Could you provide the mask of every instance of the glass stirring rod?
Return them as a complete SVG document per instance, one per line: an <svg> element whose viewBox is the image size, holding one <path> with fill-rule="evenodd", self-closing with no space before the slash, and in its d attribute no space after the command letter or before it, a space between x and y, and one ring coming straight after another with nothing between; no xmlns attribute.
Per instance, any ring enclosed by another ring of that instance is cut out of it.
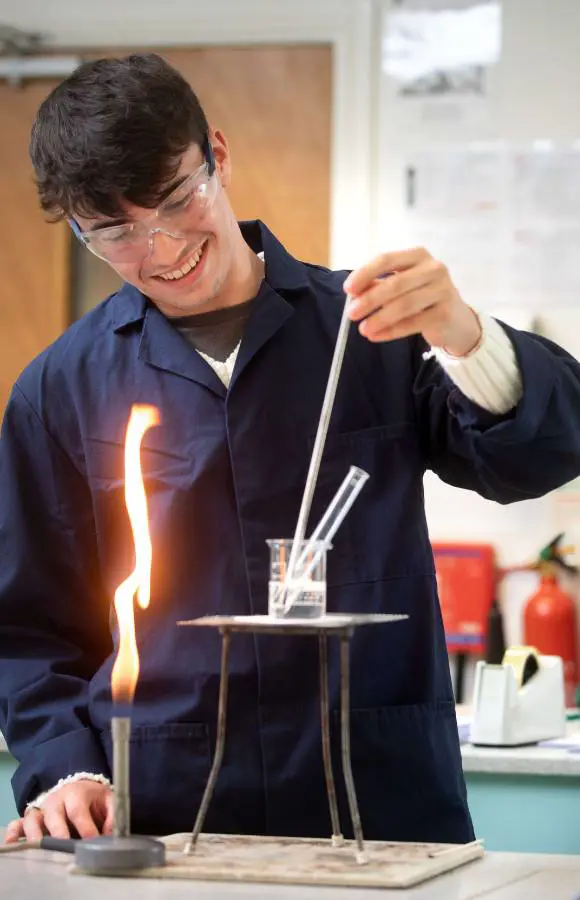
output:
<svg viewBox="0 0 580 900"><path fill-rule="evenodd" d="M289 582L292 578L297 559L298 549L304 539L314 493L318 476L326 438L343 361L349 330L350 322L348 311L351 296L347 295L341 319L326 389L309 468L288 566L286 581Z"/></svg>

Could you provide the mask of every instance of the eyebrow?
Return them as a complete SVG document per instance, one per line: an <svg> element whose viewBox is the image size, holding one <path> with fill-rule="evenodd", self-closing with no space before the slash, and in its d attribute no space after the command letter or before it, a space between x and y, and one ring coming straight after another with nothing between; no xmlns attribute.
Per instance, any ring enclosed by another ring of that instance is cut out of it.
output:
<svg viewBox="0 0 580 900"><path fill-rule="evenodd" d="M117 218L96 223L90 226L86 231L89 233L94 233L108 228L115 227L120 225L129 224L130 220L126 218Z"/></svg>
<svg viewBox="0 0 580 900"><path fill-rule="evenodd" d="M159 196L158 204L163 202L165 200L187 180L193 173L187 173L177 178L166 188L162 192Z"/></svg>
<svg viewBox="0 0 580 900"><path fill-rule="evenodd" d="M192 173L187 173L177 178L166 187L160 194L156 204L152 211L161 203L162 203L189 178ZM91 233L109 228L131 223L131 218L125 217L117 217L112 219L97 223L86 230Z"/></svg>

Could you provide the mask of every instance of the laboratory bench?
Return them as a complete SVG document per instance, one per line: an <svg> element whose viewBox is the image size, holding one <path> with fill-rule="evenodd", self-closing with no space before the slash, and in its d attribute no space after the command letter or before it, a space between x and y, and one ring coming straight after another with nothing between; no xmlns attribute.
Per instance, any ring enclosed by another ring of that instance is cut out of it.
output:
<svg viewBox="0 0 580 900"><path fill-rule="evenodd" d="M549 855L489 853L485 857L416 887L407 889L347 888L240 883L139 879L138 892L141 900L191 900L192 895L198 900L265 900L272 898L279 900L379 900L388 896L408 900L519 900L572 900L580 896L580 857ZM129 890L136 890L136 879L97 877L70 873L70 857L35 850L0 856L0 894L14 900L34 900L41 895L44 900L103 900L125 900Z"/></svg>
<svg viewBox="0 0 580 900"><path fill-rule="evenodd" d="M569 734L579 734L579 752L533 746L507 749L474 747L463 743L461 750L470 808L477 837L482 839L487 850L520 853L580 854L580 722L569 723ZM10 780L17 763L8 753L0 735L0 827L16 816Z"/></svg>

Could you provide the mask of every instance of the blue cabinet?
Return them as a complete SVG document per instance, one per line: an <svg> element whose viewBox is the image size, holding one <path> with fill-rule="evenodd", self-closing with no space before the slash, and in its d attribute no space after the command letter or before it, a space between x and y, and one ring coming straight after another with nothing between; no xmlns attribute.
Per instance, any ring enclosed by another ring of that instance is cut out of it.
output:
<svg viewBox="0 0 580 900"><path fill-rule="evenodd" d="M580 829L579 825L580 793L580 776L573 776L468 772L466 776L469 804L476 836L483 840L487 850L493 851L537 853L580 854Z"/></svg>
<svg viewBox="0 0 580 900"><path fill-rule="evenodd" d="M11 785L11 779L17 765L17 761L6 752L0 752L0 827L4 826L17 816Z"/></svg>

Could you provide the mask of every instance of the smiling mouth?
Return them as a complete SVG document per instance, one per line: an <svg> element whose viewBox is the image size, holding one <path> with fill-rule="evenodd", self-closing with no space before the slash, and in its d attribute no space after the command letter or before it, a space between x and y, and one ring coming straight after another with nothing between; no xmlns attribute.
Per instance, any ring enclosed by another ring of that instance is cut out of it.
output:
<svg viewBox="0 0 580 900"><path fill-rule="evenodd" d="M196 268L200 261L206 248L209 239L206 239L187 259L180 267L172 271L154 276L155 278L169 282L178 281L183 278Z"/></svg>

